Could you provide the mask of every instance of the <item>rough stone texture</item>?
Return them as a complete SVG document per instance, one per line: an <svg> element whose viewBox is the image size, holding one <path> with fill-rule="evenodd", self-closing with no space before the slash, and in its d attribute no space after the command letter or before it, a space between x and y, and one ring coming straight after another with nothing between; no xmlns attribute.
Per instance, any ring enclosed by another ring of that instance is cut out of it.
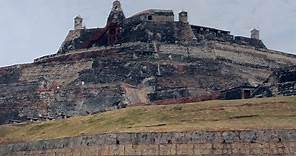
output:
<svg viewBox="0 0 296 156"><path fill-rule="evenodd" d="M0 78L0 124L32 120L39 120L52 119L91 114L124 107L128 105L148 103L158 103L162 101L186 98L195 98L217 94L222 90L239 86L243 84L248 83L254 86L261 84L267 79L272 72L273 68L277 68L296 64L296 56L264 49L256 49L250 46L241 46L234 44L221 44L218 42L211 42L199 45L189 45L167 44L159 42L147 43L136 42L102 48L93 48L86 50L78 50L65 54L58 54L46 56L35 60L34 64L29 64L0 68L1 75Z"/></svg>
<svg viewBox="0 0 296 156"><path fill-rule="evenodd" d="M0 79L0 84L9 84L15 82L19 79L20 75L20 67L18 66L10 66L12 67L1 68L0 71L1 76Z"/></svg>
<svg viewBox="0 0 296 156"><path fill-rule="evenodd" d="M41 141L30 143L20 143L16 144L0 145L0 155L18 155L22 156L27 155L80 155L90 156L115 155L147 155L151 156L164 155L168 156L187 155L259 155L296 155L296 131L292 129L290 130L244 130L222 131L185 132L155 133L133 133L111 134L107 134L91 136L85 136L52 140Z"/></svg>
<svg viewBox="0 0 296 156"><path fill-rule="evenodd" d="M271 85L272 90L273 88L273 93L278 95L291 96L293 95L296 96L296 66L294 66L292 67L280 69L274 72L269 78Z"/></svg>
<svg viewBox="0 0 296 156"><path fill-rule="evenodd" d="M264 83L257 88L254 92L254 96L260 97L264 97L270 93L273 95L290 96L296 96L296 66L289 66L291 67L286 67L275 70Z"/></svg>

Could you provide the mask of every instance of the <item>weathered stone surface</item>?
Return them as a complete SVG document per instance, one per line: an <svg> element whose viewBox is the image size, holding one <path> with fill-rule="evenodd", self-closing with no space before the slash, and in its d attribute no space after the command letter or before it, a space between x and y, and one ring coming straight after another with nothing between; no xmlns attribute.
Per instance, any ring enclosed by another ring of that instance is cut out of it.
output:
<svg viewBox="0 0 296 156"><path fill-rule="evenodd" d="M15 82L19 79L20 74L20 70L19 66L10 66L12 67L2 68L1 67L0 73L1 77L0 78L0 84L9 84Z"/></svg>
<svg viewBox="0 0 296 156"><path fill-rule="evenodd" d="M70 138L42 141L31 143L20 143L16 144L0 145L0 154L3 155L81 155L89 156L116 155L148 155L152 156L161 155L169 155L173 156L182 155L260 155L295 155L296 139L295 135L296 131L291 129L289 130L248 130L226 131L190 132L185 132L179 133L175 132L165 133L133 133L109 134L90 136L85 136Z"/></svg>
<svg viewBox="0 0 296 156"><path fill-rule="evenodd" d="M222 90L239 86L245 83L249 83L255 86L265 81L272 72L272 68L276 68L296 64L296 56L267 50L263 51L247 47L238 47L235 45L224 45L214 42L209 45L192 45L188 46L173 44L156 43L158 50L155 50L155 44L137 42L102 48L95 48L83 51L78 51L67 54L61 54L37 59L35 63L2 68L0 95L0 123L19 122L29 120L40 120L69 117L79 115L85 115L124 107L127 105L162 102L173 99L208 96L219 93Z"/></svg>
<svg viewBox="0 0 296 156"><path fill-rule="evenodd" d="M265 97L265 96L270 94L274 95L289 96L296 96L296 66L289 66L291 67L286 67L275 70L264 83L257 88L254 92L254 96L261 97Z"/></svg>

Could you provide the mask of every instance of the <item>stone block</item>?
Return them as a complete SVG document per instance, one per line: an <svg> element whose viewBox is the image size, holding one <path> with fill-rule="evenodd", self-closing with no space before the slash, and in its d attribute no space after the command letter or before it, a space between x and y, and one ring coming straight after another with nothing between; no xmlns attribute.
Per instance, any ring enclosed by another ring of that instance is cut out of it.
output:
<svg viewBox="0 0 296 156"><path fill-rule="evenodd" d="M111 153L112 147L112 145L101 145L100 154L100 155L105 156L110 156L112 152Z"/></svg>
<svg viewBox="0 0 296 156"><path fill-rule="evenodd" d="M207 155L212 154L212 144L210 143L204 143L200 144L195 144L194 147L194 155Z"/></svg>
<svg viewBox="0 0 296 156"><path fill-rule="evenodd" d="M125 155L135 156L136 155L141 155L141 149L139 149L139 145L134 145L128 144L130 145L125 145Z"/></svg>
<svg viewBox="0 0 296 156"><path fill-rule="evenodd" d="M193 155L194 153L193 149L194 145L192 144L177 144L177 155Z"/></svg>
<svg viewBox="0 0 296 156"><path fill-rule="evenodd" d="M296 154L296 142L288 142L287 144L289 153L294 154Z"/></svg>
<svg viewBox="0 0 296 156"><path fill-rule="evenodd" d="M110 148L110 155L115 156L124 155L125 147L125 145L111 145Z"/></svg>
<svg viewBox="0 0 296 156"><path fill-rule="evenodd" d="M77 147L73 149L73 156L81 156L83 153L81 147Z"/></svg>
<svg viewBox="0 0 296 156"><path fill-rule="evenodd" d="M146 156L158 155L159 153L159 146L161 145L153 144L142 144L144 145L139 145L138 147L141 151L141 155Z"/></svg>
<svg viewBox="0 0 296 156"><path fill-rule="evenodd" d="M263 151L262 146L263 148L262 144L258 143L251 143L249 147L250 147L250 154L254 155L263 154Z"/></svg>
<svg viewBox="0 0 296 156"><path fill-rule="evenodd" d="M222 146L222 154L225 155L229 155L233 154L233 148L231 143L223 143Z"/></svg>
<svg viewBox="0 0 296 156"><path fill-rule="evenodd" d="M218 143L213 143L212 146L212 153L218 155L223 153L224 146L222 145L224 144Z"/></svg>
<svg viewBox="0 0 296 156"><path fill-rule="evenodd" d="M159 150L158 148L159 151L159 155L176 155L177 153L177 145L175 144L162 144L158 146Z"/></svg>

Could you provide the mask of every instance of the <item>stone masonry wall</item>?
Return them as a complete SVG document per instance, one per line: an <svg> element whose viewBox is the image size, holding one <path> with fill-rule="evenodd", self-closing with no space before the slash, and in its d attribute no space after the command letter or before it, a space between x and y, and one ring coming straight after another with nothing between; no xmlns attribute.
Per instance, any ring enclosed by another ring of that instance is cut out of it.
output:
<svg viewBox="0 0 296 156"><path fill-rule="evenodd" d="M192 45L185 46L174 44L162 44L160 47L160 51L164 53L177 54L186 55L192 57L205 58L224 61L236 64L242 65L246 65L258 68L278 68L284 65L292 65L296 64L296 55L288 54L271 50L265 49L257 49L253 47L225 43L221 44L220 42L207 42L206 45L198 46L190 46Z"/></svg>
<svg viewBox="0 0 296 156"><path fill-rule="evenodd" d="M292 129L290 130L245 130L223 131L186 132L154 133L133 133L111 134L107 134L91 136L84 136L78 137L35 142L33 143L22 143L6 145L0 145L0 155L6 155L10 156L17 155L21 156L40 155L54 156L59 155L87 156L120 155L124 156L131 155L144 155L155 156L164 155L168 156L189 155L258 155L296 155L296 130Z"/></svg>

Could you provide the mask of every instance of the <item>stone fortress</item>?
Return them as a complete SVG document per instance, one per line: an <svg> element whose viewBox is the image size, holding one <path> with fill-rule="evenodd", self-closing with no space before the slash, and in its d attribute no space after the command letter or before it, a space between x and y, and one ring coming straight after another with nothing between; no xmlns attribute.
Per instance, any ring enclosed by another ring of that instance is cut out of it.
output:
<svg viewBox="0 0 296 156"><path fill-rule="evenodd" d="M133 16L126 18L124 14L119 1L114 1L112 10L108 17L106 26L104 28L86 29L83 25L83 19L79 16L74 19L74 30L70 31L58 53L61 54L67 53L73 50L104 46L108 46L125 43L136 42L143 42L148 43L155 42L176 44L177 43L198 44L205 40L210 41L215 41L233 43L250 46L257 48L267 49L266 47L259 38L259 30L255 29L251 31L251 38L231 35L229 31L194 25L191 25L188 20L188 13L184 11L180 12L178 21L174 21L174 12L171 10L165 10L151 9L140 12Z"/></svg>
<svg viewBox="0 0 296 156"><path fill-rule="evenodd" d="M180 12L178 21L174 21L174 13L170 10L160 10L152 9L140 12L133 16L126 18L124 14L119 1L114 1L105 28L85 29L82 17L75 17L74 22L74 29L70 31L57 53L35 59L33 63L10 66L0 68L0 124L30 121L50 120L75 116L92 114L139 104L161 104L205 100L222 98L227 99L245 98L284 95L296 95L296 78L295 74L296 56L294 55L268 49L259 38L259 31L255 29L251 31L251 37L233 36L230 32L191 24L188 20L188 13L184 11Z"/></svg>

